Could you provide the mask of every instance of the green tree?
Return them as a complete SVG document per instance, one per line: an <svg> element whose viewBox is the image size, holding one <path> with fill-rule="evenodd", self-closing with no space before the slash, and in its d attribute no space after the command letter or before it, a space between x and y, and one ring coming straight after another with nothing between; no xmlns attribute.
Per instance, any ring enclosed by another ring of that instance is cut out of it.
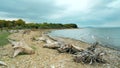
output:
<svg viewBox="0 0 120 68"><path fill-rule="evenodd" d="M64 27L69 28L78 28L76 24L64 24Z"/></svg>
<svg viewBox="0 0 120 68"><path fill-rule="evenodd" d="M24 26L25 25L25 21L21 20L23 19L19 19L16 21L16 25L19 26Z"/></svg>

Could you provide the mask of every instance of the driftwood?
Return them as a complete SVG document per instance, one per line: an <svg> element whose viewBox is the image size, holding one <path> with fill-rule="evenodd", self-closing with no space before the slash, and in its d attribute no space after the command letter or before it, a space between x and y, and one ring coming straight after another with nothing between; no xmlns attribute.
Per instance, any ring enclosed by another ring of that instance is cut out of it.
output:
<svg viewBox="0 0 120 68"><path fill-rule="evenodd" d="M42 37L38 38L38 40L46 42L46 44L42 46L45 48L56 49L61 53L69 53L74 54L75 53L83 50L83 48L78 47L74 45L68 44L62 41L57 40L45 34L43 34Z"/></svg>
<svg viewBox="0 0 120 68"><path fill-rule="evenodd" d="M96 62L101 63L105 63L107 61L105 60L104 60L103 56L106 54L103 52L96 52L95 49L98 44L98 42L95 43L91 46L89 47L85 50L81 51L75 54L77 55L74 55L74 61L78 63L82 62L83 63L87 63L92 64Z"/></svg>
<svg viewBox="0 0 120 68"><path fill-rule="evenodd" d="M25 34L29 35L31 31L30 29L25 29L27 30L23 30L22 35L23 37Z"/></svg>
<svg viewBox="0 0 120 68"><path fill-rule="evenodd" d="M94 44L86 49L93 52L94 52L96 48L99 43L98 42L94 42L96 43L92 43Z"/></svg>
<svg viewBox="0 0 120 68"><path fill-rule="evenodd" d="M86 63L93 64L95 62L101 63L105 63L106 62L103 58L103 56L106 54L102 52L97 53L93 53L88 51L81 51L83 52L78 52L80 53L74 56L74 61L78 63L83 62L81 63Z"/></svg>
<svg viewBox="0 0 120 68"><path fill-rule="evenodd" d="M40 37L35 37L31 38L33 42L34 41L41 41L46 42L47 38L47 35L42 34L42 36Z"/></svg>
<svg viewBox="0 0 120 68"><path fill-rule="evenodd" d="M58 42L50 42L52 43L47 43L44 45L42 46L45 48L56 49L61 47L62 45L62 43Z"/></svg>
<svg viewBox="0 0 120 68"><path fill-rule="evenodd" d="M16 57L18 54L23 53L30 54L34 54L35 52L32 48L25 43L24 40L22 40L18 42L8 39L11 44L12 44L12 48L14 49L14 53L13 57Z"/></svg>
<svg viewBox="0 0 120 68"><path fill-rule="evenodd" d="M0 62L0 66L7 66L7 64L5 62L1 61Z"/></svg>
<svg viewBox="0 0 120 68"><path fill-rule="evenodd" d="M78 47L74 45L68 44L62 41L57 40L53 38L48 35L43 34L41 38L38 39L43 41L47 43L46 44L42 46L46 48L56 49L61 53L69 53L74 54L75 53L83 50L83 48Z"/></svg>
<svg viewBox="0 0 120 68"><path fill-rule="evenodd" d="M52 43L56 41L59 41L55 39L46 34L42 34L42 37L39 38L40 41L45 41L47 43Z"/></svg>
<svg viewBox="0 0 120 68"><path fill-rule="evenodd" d="M96 42L91 46L86 49L81 48L77 46L70 44L68 44L57 41L54 39L48 36L44 36L46 35L43 36L39 39L46 42L46 43L43 47L54 49L57 49L59 51L57 52L63 53L67 53L74 54L74 61L80 63L80 62L85 63L87 63L92 64L96 62L101 63L105 63L106 62L103 57L105 54L104 52L98 52L97 53L96 48L99 43L97 42Z"/></svg>
<svg viewBox="0 0 120 68"><path fill-rule="evenodd" d="M64 43L60 41L56 40L48 35L44 34L42 34L42 37L37 38L33 38L33 40L40 41L42 41L46 43L46 44L43 45L44 48L48 48L55 49L60 48L63 44L64 46Z"/></svg>
<svg viewBox="0 0 120 68"><path fill-rule="evenodd" d="M59 48L58 49L59 52L62 53L66 53L75 54L77 52L83 51L85 49L75 46L76 45L66 44L64 45Z"/></svg>

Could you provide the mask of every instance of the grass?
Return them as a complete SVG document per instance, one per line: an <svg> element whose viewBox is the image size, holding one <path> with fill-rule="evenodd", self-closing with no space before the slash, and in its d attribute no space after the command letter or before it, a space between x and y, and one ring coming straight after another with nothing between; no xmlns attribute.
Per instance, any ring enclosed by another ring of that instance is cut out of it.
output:
<svg viewBox="0 0 120 68"><path fill-rule="evenodd" d="M7 31L3 31L1 32L0 30L0 46L3 46L7 44L8 42L7 38L10 33L6 32Z"/></svg>
<svg viewBox="0 0 120 68"><path fill-rule="evenodd" d="M30 47L34 50L38 49L34 46L32 46Z"/></svg>

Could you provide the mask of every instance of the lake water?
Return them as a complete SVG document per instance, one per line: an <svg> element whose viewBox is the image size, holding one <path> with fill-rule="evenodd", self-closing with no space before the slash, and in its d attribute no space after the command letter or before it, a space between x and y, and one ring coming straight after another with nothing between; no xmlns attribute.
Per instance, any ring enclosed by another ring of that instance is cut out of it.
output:
<svg viewBox="0 0 120 68"><path fill-rule="evenodd" d="M71 29L57 30L53 31L48 35L59 37L63 37L70 38L83 41L89 43L95 43L93 42L97 41L101 44L105 46L107 46L115 49L120 50L120 28L85 28L83 29Z"/></svg>

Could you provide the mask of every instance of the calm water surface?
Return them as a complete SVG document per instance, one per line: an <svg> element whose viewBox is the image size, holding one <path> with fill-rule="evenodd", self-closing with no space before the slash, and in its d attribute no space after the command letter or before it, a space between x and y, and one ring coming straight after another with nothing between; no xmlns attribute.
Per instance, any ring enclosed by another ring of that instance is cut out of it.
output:
<svg viewBox="0 0 120 68"><path fill-rule="evenodd" d="M60 37L73 38L74 39L83 41L89 43L95 43L93 42L97 41L101 44L105 46L106 46L117 49L118 50L120 50L120 28L85 28L83 29L72 29L58 30L53 31L49 34L52 36Z"/></svg>

